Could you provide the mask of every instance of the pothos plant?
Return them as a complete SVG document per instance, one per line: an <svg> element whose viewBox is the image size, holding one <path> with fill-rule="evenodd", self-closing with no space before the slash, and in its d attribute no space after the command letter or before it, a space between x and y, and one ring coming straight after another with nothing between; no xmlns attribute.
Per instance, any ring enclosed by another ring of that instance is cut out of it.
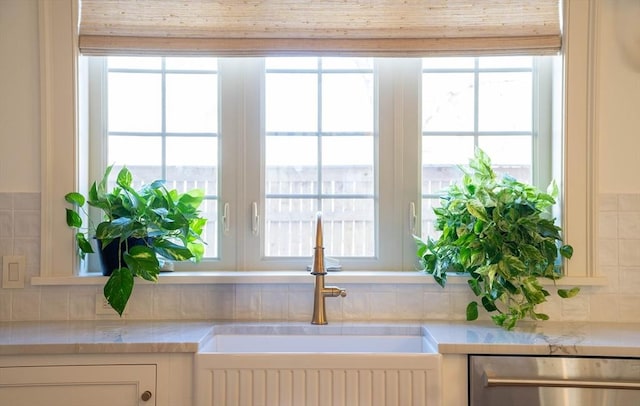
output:
<svg viewBox="0 0 640 406"><path fill-rule="evenodd" d="M122 315L133 289L135 276L150 281L157 281L161 266L160 260L184 261L188 260L199 261L204 253L204 243L201 236L207 220L201 217L198 209L204 198L204 191L196 189L183 193L166 189L164 181L158 180L134 190L132 173L124 166L118 173L115 186L109 190L108 182L113 166L108 166L100 181L92 184L87 197L77 192L68 193L64 198L74 206L66 209L66 221L69 227L76 229L76 239L79 255L83 258L94 250L90 241L95 238L103 248L111 244L117 244L117 267L110 274L104 286L104 296L115 311ZM89 219L87 205L99 209L102 213L102 220L96 225L90 223L85 228L82 214Z"/></svg>
<svg viewBox="0 0 640 406"><path fill-rule="evenodd" d="M534 320L548 320L548 315L537 311L536 306L544 302L550 294L540 282L540 278L556 281L562 277L562 258L570 259L574 250L571 246L562 243L561 230L552 217L549 208L555 204L558 192L557 186L553 181L546 193L506 175L499 179L492 168L490 157L478 148L468 167L461 167L463 176L461 184L452 184L441 197L441 207L434 208L436 230L441 232L438 239L414 237L417 245L417 255L425 273L430 274L440 286L445 287L448 273L469 275L468 284L484 309L489 312L494 323L510 331L522 319L528 317ZM466 309L466 320L478 319L478 300L469 303ZM568 289L557 289L557 294L563 298L573 297L579 292L579 288Z"/></svg>

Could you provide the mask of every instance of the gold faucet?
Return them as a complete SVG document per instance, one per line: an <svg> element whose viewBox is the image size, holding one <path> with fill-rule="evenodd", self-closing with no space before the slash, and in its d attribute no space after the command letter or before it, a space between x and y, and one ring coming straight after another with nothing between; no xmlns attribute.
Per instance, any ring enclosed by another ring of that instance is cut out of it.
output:
<svg viewBox="0 0 640 406"><path fill-rule="evenodd" d="M318 324L323 325L327 323L325 304L325 297L346 297L346 290L333 286L325 286L325 282L324 278L327 273L324 263L323 233L322 228L321 213L318 211L316 225L316 242L314 250L314 256L311 270L311 274L315 276L314 291L314 309L311 324Z"/></svg>

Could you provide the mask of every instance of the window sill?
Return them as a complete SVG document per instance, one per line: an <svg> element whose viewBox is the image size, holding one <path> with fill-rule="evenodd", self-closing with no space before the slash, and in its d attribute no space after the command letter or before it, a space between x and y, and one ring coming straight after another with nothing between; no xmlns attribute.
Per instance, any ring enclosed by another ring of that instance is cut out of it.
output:
<svg viewBox="0 0 640 406"><path fill-rule="evenodd" d="M307 271L216 271L214 272L183 272L161 273L158 284L175 285L204 284L313 284L313 278ZM433 278L420 272L376 271L340 271L327 274L327 282L331 284L435 284ZM31 278L31 284L35 286L95 285L102 286L108 278L100 275L83 275L81 276L55 277L35 277ZM601 277L566 277L556 282L556 286L602 286L607 285L607 278ZM448 285L466 285L468 277L455 275L450 275L447 281ZM553 285L552 281L544 280L543 285ZM153 283L143 280L138 280L137 283Z"/></svg>

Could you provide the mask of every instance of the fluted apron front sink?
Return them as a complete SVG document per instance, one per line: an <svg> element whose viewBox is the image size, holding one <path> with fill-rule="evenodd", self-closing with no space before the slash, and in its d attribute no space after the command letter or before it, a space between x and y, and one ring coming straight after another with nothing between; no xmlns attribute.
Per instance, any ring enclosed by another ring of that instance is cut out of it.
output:
<svg viewBox="0 0 640 406"><path fill-rule="evenodd" d="M305 405L340 406L364 404L371 405L381 401L388 406L437 404L439 393L441 355L437 353L423 328L419 326L330 324L323 326L304 324L233 324L215 326L213 336L202 346L195 359L196 373L196 405L288 406Z"/></svg>
<svg viewBox="0 0 640 406"><path fill-rule="evenodd" d="M249 335L220 334L215 336L208 344L205 351L224 353L289 353L293 352L322 353L418 353L431 352L431 350L423 337L415 336L369 336L347 335L266 335L259 334Z"/></svg>
<svg viewBox="0 0 640 406"><path fill-rule="evenodd" d="M434 349L424 334L421 327L413 326L376 326L368 325L347 327L340 325L335 326L281 325L224 325L215 327L213 337L201 348L200 353L294 353L302 352L313 353L433 353Z"/></svg>

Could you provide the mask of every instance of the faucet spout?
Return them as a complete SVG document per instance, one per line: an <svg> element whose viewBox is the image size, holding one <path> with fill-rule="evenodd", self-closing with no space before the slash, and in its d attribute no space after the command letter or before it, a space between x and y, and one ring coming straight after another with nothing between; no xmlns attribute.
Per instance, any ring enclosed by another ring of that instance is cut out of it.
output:
<svg viewBox="0 0 640 406"><path fill-rule="evenodd" d="M328 323L326 315L325 300L326 297L346 297L346 290L333 286L325 286L325 276L327 273L324 263L324 256L323 237L321 213L318 211L316 222L316 241L314 251L314 256L311 270L311 274L315 276L314 291L314 308L311 323L323 325Z"/></svg>

